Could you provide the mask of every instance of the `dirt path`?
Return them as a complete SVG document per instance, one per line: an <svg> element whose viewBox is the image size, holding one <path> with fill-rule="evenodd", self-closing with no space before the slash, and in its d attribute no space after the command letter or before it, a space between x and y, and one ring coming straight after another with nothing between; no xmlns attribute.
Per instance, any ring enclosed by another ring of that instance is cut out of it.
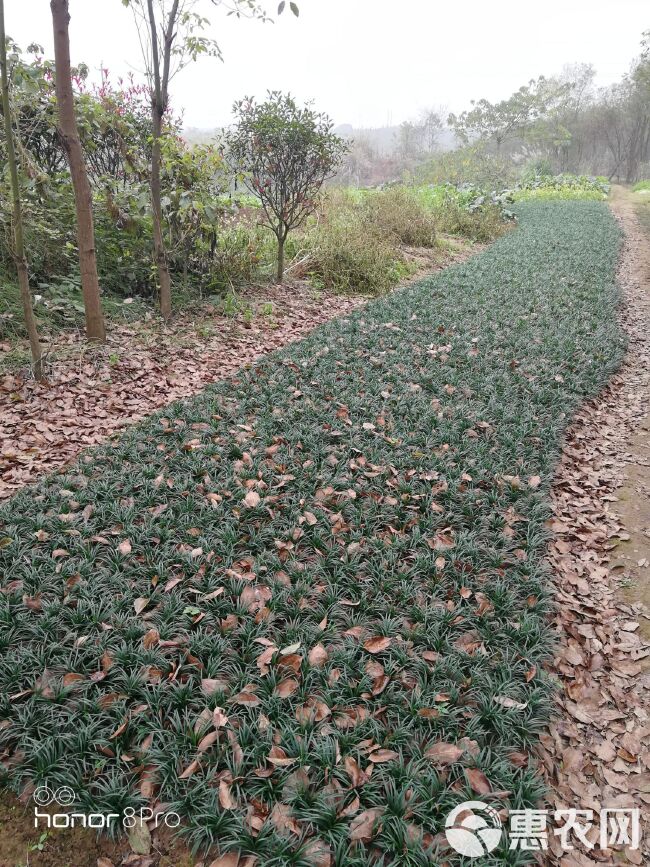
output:
<svg viewBox="0 0 650 867"><path fill-rule="evenodd" d="M624 365L602 394L585 405L568 431L553 493L554 510L551 561L556 573L558 611L555 624L560 644L552 670L561 682L558 718L542 741L542 758L553 793L549 806L554 810L572 808L594 811L594 824L586 836L592 845L570 852L562 851L558 837L550 837L548 864L572 865L650 863L648 824L650 797L650 615L650 464L650 234L639 222L631 192L615 187L610 204L626 235L618 277L624 296L621 318L630 340ZM598 849L598 814L602 807L640 807L644 842L640 851L622 845L614 856Z"/></svg>
<svg viewBox="0 0 650 867"><path fill-rule="evenodd" d="M625 399L633 413L636 423L624 448L625 472L617 496L616 511L630 539L620 536L620 542L612 553L612 567L620 579L625 598L631 602L642 601L650 610L650 222L644 222L650 215L650 203L621 188L615 188L612 206L626 233L632 253L625 261L623 267L624 285L632 284L639 288L638 299L628 312L627 330L630 335L629 354L637 357L630 367ZM650 619L642 618L640 628L642 635L650 642Z"/></svg>

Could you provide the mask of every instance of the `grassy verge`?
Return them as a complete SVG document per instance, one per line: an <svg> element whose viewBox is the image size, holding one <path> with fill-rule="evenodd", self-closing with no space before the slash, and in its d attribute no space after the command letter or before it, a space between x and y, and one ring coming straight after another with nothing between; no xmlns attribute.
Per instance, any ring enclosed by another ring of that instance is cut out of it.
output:
<svg viewBox="0 0 650 867"><path fill-rule="evenodd" d="M549 717L551 685L541 669L553 643L546 617L551 603L544 558L549 512L545 491L572 407L601 386L621 359L623 345L614 317L619 229L603 203L567 201L519 205L520 226L475 258L369 305L193 400L171 406L105 448L90 453L72 470L16 497L0 511L0 748L3 783L18 792L33 784L69 785L85 808L117 813L158 798L183 815L190 842L256 854L260 864L309 864L368 865L382 856L399 865L428 864L450 808L477 795L499 807L532 805L543 790L526 754ZM522 856L501 851L489 863L523 863Z"/></svg>

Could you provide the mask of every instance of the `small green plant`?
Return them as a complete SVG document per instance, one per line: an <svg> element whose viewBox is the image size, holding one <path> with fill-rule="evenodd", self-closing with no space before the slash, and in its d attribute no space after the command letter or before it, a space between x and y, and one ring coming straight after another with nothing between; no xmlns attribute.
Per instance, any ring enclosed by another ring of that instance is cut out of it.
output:
<svg viewBox="0 0 650 867"><path fill-rule="evenodd" d="M112 367L117 366L119 363L119 355L116 353L111 353L108 358L109 364Z"/></svg>
<svg viewBox="0 0 650 867"><path fill-rule="evenodd" d="M222 311L225 316L232 317L236 316L239 311L240 307L239 301L237 297L234 293L230 292L223 298L221 303Z"/></svg>
<svg viewBox="0 0 650 867"><path fill-rule="evenodd" d="M30 852L40 852L44 851L47 841L50 836L50 832L46 831L41 833L38 840L27 847Z"/></svg>
<svg viewBox="0 0 650 867"><path fill-rule="evenodd" d="M210 323L206 322L196 326L196 334L204 340L209 340L214 334L214 326Z"/></svg>

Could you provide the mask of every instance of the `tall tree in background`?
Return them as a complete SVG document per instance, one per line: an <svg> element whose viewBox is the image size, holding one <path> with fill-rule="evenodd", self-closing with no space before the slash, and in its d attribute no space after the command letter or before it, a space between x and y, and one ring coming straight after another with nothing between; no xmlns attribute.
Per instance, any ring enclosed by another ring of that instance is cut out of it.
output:
<svg viewBox="0 0 650 867"><path fill-rule="evenodd" d="M165 320L171 316L171 283L163 232L160 175L162 147L164 131L164 117L169 105L169 84L174 75L190 62L202 55L223 58L216 40L203 35L209 25L210 21L196 12L197 0L122 0L123 5L132 9L138 31L151 97L152 121L152 147L150 179L155 253L159 284L161 314ZM267 20L265 12L255 0L233 0L229 5L216 0L211 0L214 6L224 6L229 15L252 17ZM298 16L298 8L295 3L290 3L293 13ZM277 11L281 14L285 4L281 3Z"/></svg>
<svg viewBox="0 0 650 867"><path fill-rule="evenodd" d="M44 380L42 353L32 303L24 244L21 201L17 166L14 143L11 106L10 102L4 15L4 0L0 0L0 74L2 78L2 107L6 144L7 164L9 172L13 204L13 249L26 327L29 339L35 377L39 380Z"/></svg>
<svg viewBox="0 0 650 867"><path fill-rule="evenodd" d="M76 121L70 64L69 21L68 0L51 0L54 40L55 64L55 82L60 135L68 158L74 191L77 223L78 250L83 298L85 311L86 335L89 340L105 342L105 329L102 311L96 259L91 188L89 183Z"/></svg>

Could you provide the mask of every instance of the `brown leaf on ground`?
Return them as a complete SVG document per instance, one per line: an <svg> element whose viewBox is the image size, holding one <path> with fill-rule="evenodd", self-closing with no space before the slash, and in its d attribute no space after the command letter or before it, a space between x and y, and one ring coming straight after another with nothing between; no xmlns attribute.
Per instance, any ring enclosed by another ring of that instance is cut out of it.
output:
<svg viewBox="0 0 650 867"><path fill-rule="evenodd" d="M457 762L464 753L463 749L453 744L444 742L439 742L432 745L426 750L424 755L436 764L443 765L451 764Z"/></svg>
<svg viewBox="0 0 650 867"><path fill-rule="evenodd" d="M364 811L354 818L350 824L350 839L353 841L370 842L379 830L380 826L380 819L385 808L375 807Z"/></svg>
<svg viewBox="0 0 650 867"><path fill-rule="evenodd" d="M251 322L225 315L207 304L194 315L179 312L169 325L144 320L127 324L109 323L107 344L93 348L80 339L78 330L55 335L48 356L52 361L46 385L34 381L26 370L0 376L0 499L73 460L84 449L107 440L118 431L137 422L175 400L187 398L211 384L235 373L241 366L302 337L317 326L366 302L362 297L348 298L321 290L318 298L307 284L297 283L244 289L241 293L255 310L267 302L273 305L273 315L256 314ZM0 361L11 346L0 350ZM207 324L211 334L202 336Z"/></svg>
<svg viewBox="0 0 650 867"><path fill-rule="evenodd" d="M363 647L370 653L375 654L384 651L390 646L392 641L390 637L377 636L364 642Z"/></svg>
<svg viewBox="0 0 650 867"><path fill-rule="evenodd" d="M239 867L240 857L238 853L227 853L210 862L209 867Z"/></svg>
<svg viewBox="0 0 650 867"><path fill-rule="evenodd" d="M492 787L484 773L478 769L474 768L465 769L465 773L473 791L484 796L492 791Z"/></svg>
<svg viewBox="0 0 650 867"><path fill-rule="evenodd" d="M648 612L640 602L625 600L619 580L637 570L636 593L649 581L637 565L647 557L624 549L625 540L635 534L635 551L650 551L648 523L636 530L650 493L650 472L647 468L647 445L630 461L631 444L648 429L650 397L650 258L647 242L623 193L614 188L613 207L621 220L627 236L617 275L626 297L619 316L630 342L623 366L599 395L583 404L565 435L563 448L551 492L553 515L548 527L555 535L549 547L549 560L554 572L555 600L554 626L558 640L554 663L549 667L560 682L557 716L542 737L539 753L549 789L550 808L578 807L597 810L606 805L637 806L644 815L650 802L650 786L644 788L644 778L650 779L650 742L648 738L650 715L650 629L637 627L648 622ZM548 863L554 865L594 865L604 863L600 853L579 847L569 854L549 845ZM640 849L626 852L629 863L650 864L650 851L646 840ZM620 506L631 525L624 527L614 511ZM516 752L509 757L516 766L523 766L523 756Z"/></svg>

